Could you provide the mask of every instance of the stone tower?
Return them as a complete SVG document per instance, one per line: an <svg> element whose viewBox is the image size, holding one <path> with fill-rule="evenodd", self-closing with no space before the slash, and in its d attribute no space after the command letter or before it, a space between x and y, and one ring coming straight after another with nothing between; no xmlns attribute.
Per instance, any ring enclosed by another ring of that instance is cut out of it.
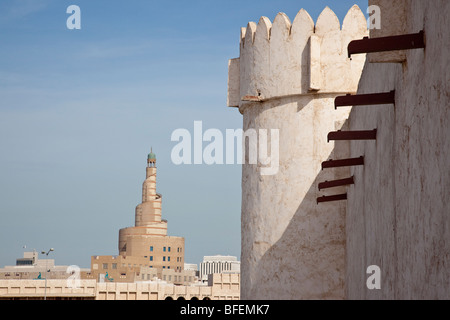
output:
<svg viewBox="0 0 450 320"><path fill-rule="evenodd" d="M171 236L167 236L167 220L163 220L161 216L161 210L162 196L156 192L156 155L152 152L147 156L146 178L142 186L142 203L136 206L135 215L135 226L126 228L120 229L119 234L119 254L124 257L133 257L147 259L152 259L150 264L154 268L170 268L179 271L183 270L184 262L184 238Z"/></svg>
<svg viewBox="0 0 450 320"><path fill-rule="evenodd" d="M332 10L325 8L315 24L309 14L303 8L291 22L285 14L279 13L272 22L263 16L256 25L253 21L241 29L240 46L240 57L229 61L228 106L238 108L243 117L243 129L279 129L279 171L273 175L261 175L262 163L254 164L244 163L242 171L242 204L241 299L345 299L345 204L339 203L317 205L316 199L324 193L317 189L318 182L347 178L349 169L321 170L321 162L342 157L348 155L348 144L335 148L340 142L327 142L324 138L330 131L344 129L351 108L334 109L334 100L337 96L356 93L358 84L365 61L365 54L348 59L347 46L350 41L368 36L367 23L364 15L357 6L352 6L341 24Z"/></svg>

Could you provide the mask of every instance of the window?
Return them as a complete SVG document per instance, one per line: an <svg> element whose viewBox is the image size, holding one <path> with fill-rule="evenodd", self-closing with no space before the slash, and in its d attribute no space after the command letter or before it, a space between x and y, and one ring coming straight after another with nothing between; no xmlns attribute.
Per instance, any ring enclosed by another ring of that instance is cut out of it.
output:
<svg viewBox="0 0 450 320"><path fill-rule="evenodd" d="M163 247L163 252L166 252L166 247Z"/></svg>
<svg viewBox="0 0 450 320"><path fill-rule="evenodd" d="M150 246L150 251L153 251L153 246Z"/></svg>
<svg viewBox="0 0 450 320"><path fill-rule="evenodd" d="M163 261L166 261L166 257L164 255L163 257Z"/></svg>
<svg viewBox="0 0 450 320"><path fill-rule="evenodd" d="M103 269L108 269L108 264L107 263L103 263Z"/></svg>
<svg viewBox="0 0 450 320"><path fill-rule="evenodd" d="M150 256L149 260L150 258L150 261L153 261L153 256Z"/></svg>
<svg viewBox="0 0 450 320"><path fill-rule="evenodd" d="M171 250L171 247L168 247L168 252L172 251Z"/></svg>
<svg viewBox="0 0 450 320"><path fill-rule="evenodd" d="M168 256L168 261L170 261L170 256Z"/></svg>
<svg viewBox="0 0 450 320"><path fill-rule="evenodd" d="M112 269L117 269L117 263L112 263Z"/></svg>

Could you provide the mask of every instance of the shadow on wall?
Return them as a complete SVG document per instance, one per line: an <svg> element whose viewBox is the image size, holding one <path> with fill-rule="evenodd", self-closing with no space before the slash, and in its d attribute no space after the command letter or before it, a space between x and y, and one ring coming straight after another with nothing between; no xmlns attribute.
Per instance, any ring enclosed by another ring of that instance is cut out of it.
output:
<svg viewBox="0 0 450 320"><path fill-rule="evenodd" d="M304 187L305 195L302 200L298 194L299 203L284 231L280 237L271 247L269 243L263 244L269 246L253 268L251 283L247 283L249 291L241 293L243 299L345 299L345 293L345 221L346 201L331 202L317 204L317 198L324 195L333 195L346 193L348 187L340 187L319 191L318 186L320 182L349 178L351 171L347 168L335 168L321 170L310 185L308 190ZM302 139L309 139L308 144L313 144L312 157L319 157L315 149L317 144L322 145L327 143L326 129L322 127L316 127L311 122L310 127L306 127ZM296 98L297 104L296 111L298 115L303 111L315 113L313 117L322 117L322 112L335 112L331 104L324 108L316 108L313 102L314 98L308 97ZM335 141L333 150L327 155L320 155L324 159L316 159L313 161L346 158L349 153L349 142ZM287 139L291 139L290 143L283 142L283 130L281 127L280 152L280 157L288 152L287 147L293 143L298 143L298 137L284 136ZM283 198L295 196L294 193L289 195L281 194L282 199L276 202L280 212L287 210L283 205ZM335 123L336 127L343 129L347 127L347 121ZM294 159L288 166L299 165L298 159ZM285 103L292 103L295 98L283 99ZM264 111L250 109L245 112L253 112L264 113ZM285 105L276 100L275 104L279 106ZM285 121L296 121L293 116ZM257 251L262 248L252 248L251 251ZM256 242L252 246L264 245ZM245 265L241 273L246 272ZM304 110L306 105L311 110ZM280 171L287 169L280 166ZM250 114L249 118L256 118ZM310 168L313 172L317 168ZM300 179L297 183L303 183Z"/></svg>
<svg viewBox="0 0 450 320"><path fill-rule="evenodd" d="M271 299L344 299L345 262L345 226L343 222L345 218L345 202L336 202L324 204L319 204L317 210L310 210L311 202L316 201L316 196L319 196L318 183L325 181L322 172L311 186L306 197L299 206L285 231L280 239L265 252L258 265L265 266L270 265L273 272L262 271L258 272L254 281L267 287L270 291L264 292L259 285L257 291L252 289L249 296L256 299L262 298ZM336 188L336 195L341 192Z"/></svg>

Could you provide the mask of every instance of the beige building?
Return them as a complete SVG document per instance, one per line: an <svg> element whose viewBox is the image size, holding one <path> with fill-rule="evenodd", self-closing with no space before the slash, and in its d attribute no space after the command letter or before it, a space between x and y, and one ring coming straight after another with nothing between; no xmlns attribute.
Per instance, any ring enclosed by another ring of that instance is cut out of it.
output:
<svg viewBox="0 0 450 320"><path fill-rule="evenodd" d="M134 257L125 257L118 255L120 256L91 256L91 273L86 275L86 279L95 279L100 282L125 282L132 283L138 281L146 281L159 279L179 285L189 284L195 282L197 279L195 270L179 270L172 268L155 267L150 263L148 258Z"/></svg>
<svg viewBox="0 0 450 320"><path fill-rule="evenodd" d="M135 209L135 226L121 229L119 230L118 256L91 256L91 277L100 281L117 282L132 282L143 279L157 278L161 279L165 278L173 283L182 284L190 281L195 281L195 271L184 272L184 237L167 236L167 220L162 219L161 211L162 203L162 195L156 192L156 176L157 172L155 155L152 151L147 157L146 177L142 187L142 202Z"/></svg>
<svg viewBox="0 0 450 320"><path fill-rule="evenodd" d="M45 299L50 300L239 300L240 296L239 291L239 274L214 274L209 277L209 281L207 286L181 286L172 284L162 281L155 281L128 283L106 282L102 283L95 280L78 280L74 279L64 280L59 280L51 279L47 280L47 288L44 280L0 280L0 300L41 300Z"/></svg>
<svg viewBox="0 0 450 320"><path fill-rule="evenodd" d="M0 300L29 300L33 299L68 300L240 300L240 274L219 274L216 269L215 274L210 274L206 283L198 282L197 265L191 265L188 270L184 270L184 238L167 236L167 221L161 219L161 195L156 193L156 158L154 154L149 153L146 178L143 184L143 202L137 206L135 227L121 229L119 235L119 255L99 256L91 256L91 269L81 269L76 266L56 266L53 259L38 259L38 252L25 252L23 258L17 259L16 266L6 266L0 270Z"/></svg>
<svg viewBox="0 0 450 320"><path fill-rule="evenodd" d="M16 265L12 266L5 266L0 269L0 279L10 280L15 279L37 279L35 280L44 279L67 279L76 271L81 277L85 278L90 276L90 269L86 268L80 268L76 266L56 265L54 259L40 259L38 251L23 252L23 258L16 259Z"/></svg>
<svg viewBox="0 0 450 320"><path fill-rule="evenodd" d="M213 256L204 256L203 260L200 264L199 269L199 279L202 281L208 281L209 275L217 273L240 273L240 263L235 256L228 256L217 255Z"/></svg>

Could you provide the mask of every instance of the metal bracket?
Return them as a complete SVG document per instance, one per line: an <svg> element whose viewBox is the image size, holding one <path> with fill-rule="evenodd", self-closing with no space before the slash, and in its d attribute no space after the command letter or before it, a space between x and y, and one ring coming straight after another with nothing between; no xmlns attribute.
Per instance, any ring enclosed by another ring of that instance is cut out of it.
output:
<svg viewBox="0 0 450 320"><path fill-rule="evenodd" d="M325 202L339 201L343 200L347 200L347 195L346 193L344 194L329 196L324 196L317 198L317 204Z"/></svg>
<svg viewBox="0 0 450 320"><path fill-rule="evenodd" d="M367 131L342 131L330 132L328 135L328 142L330 142L330 140L376 140L377 133L377 129L373 129L375 130Z"/></svg>
<svg viewBox="0 0 450 320"><path fill-rule="evenodd" d="M320 183L319 184L319 191L323 189L325 189L342 186L353 185L354 183L354 178L353 176L350 178L337 180L331 181L327 181Z"/></svg>
<svg viewBox="0 0 450 320"><path fill-rule="evenodd" d="M380 52L402 50L416 49L425 48L425 34L423 30L418 33L414 34L401 35L375 38L371 38L365 37L361 40L355 40L350 42L348 46L348 56L350 59L352 54L371 53L376 52Z"/></svg>
<svg viewBox="0 0 450 320"><path fill-rule="evenodd" d="M339 107L346 106L374 105L387 104L395 104L395 90L388 92L384 93L364 94L360 94L354 95L348 94L344 96L340 96L335 98L335 110Z"/></svg>
<svg viewBox="0 0 450 320"><path fill-rule="evenodd" d="M354 158L339 160L330 160L323 162L322 163L322 170L328 168L344 167L349 166L359 166L364 165L364 157L362 156L358 158Z"/></svg>

